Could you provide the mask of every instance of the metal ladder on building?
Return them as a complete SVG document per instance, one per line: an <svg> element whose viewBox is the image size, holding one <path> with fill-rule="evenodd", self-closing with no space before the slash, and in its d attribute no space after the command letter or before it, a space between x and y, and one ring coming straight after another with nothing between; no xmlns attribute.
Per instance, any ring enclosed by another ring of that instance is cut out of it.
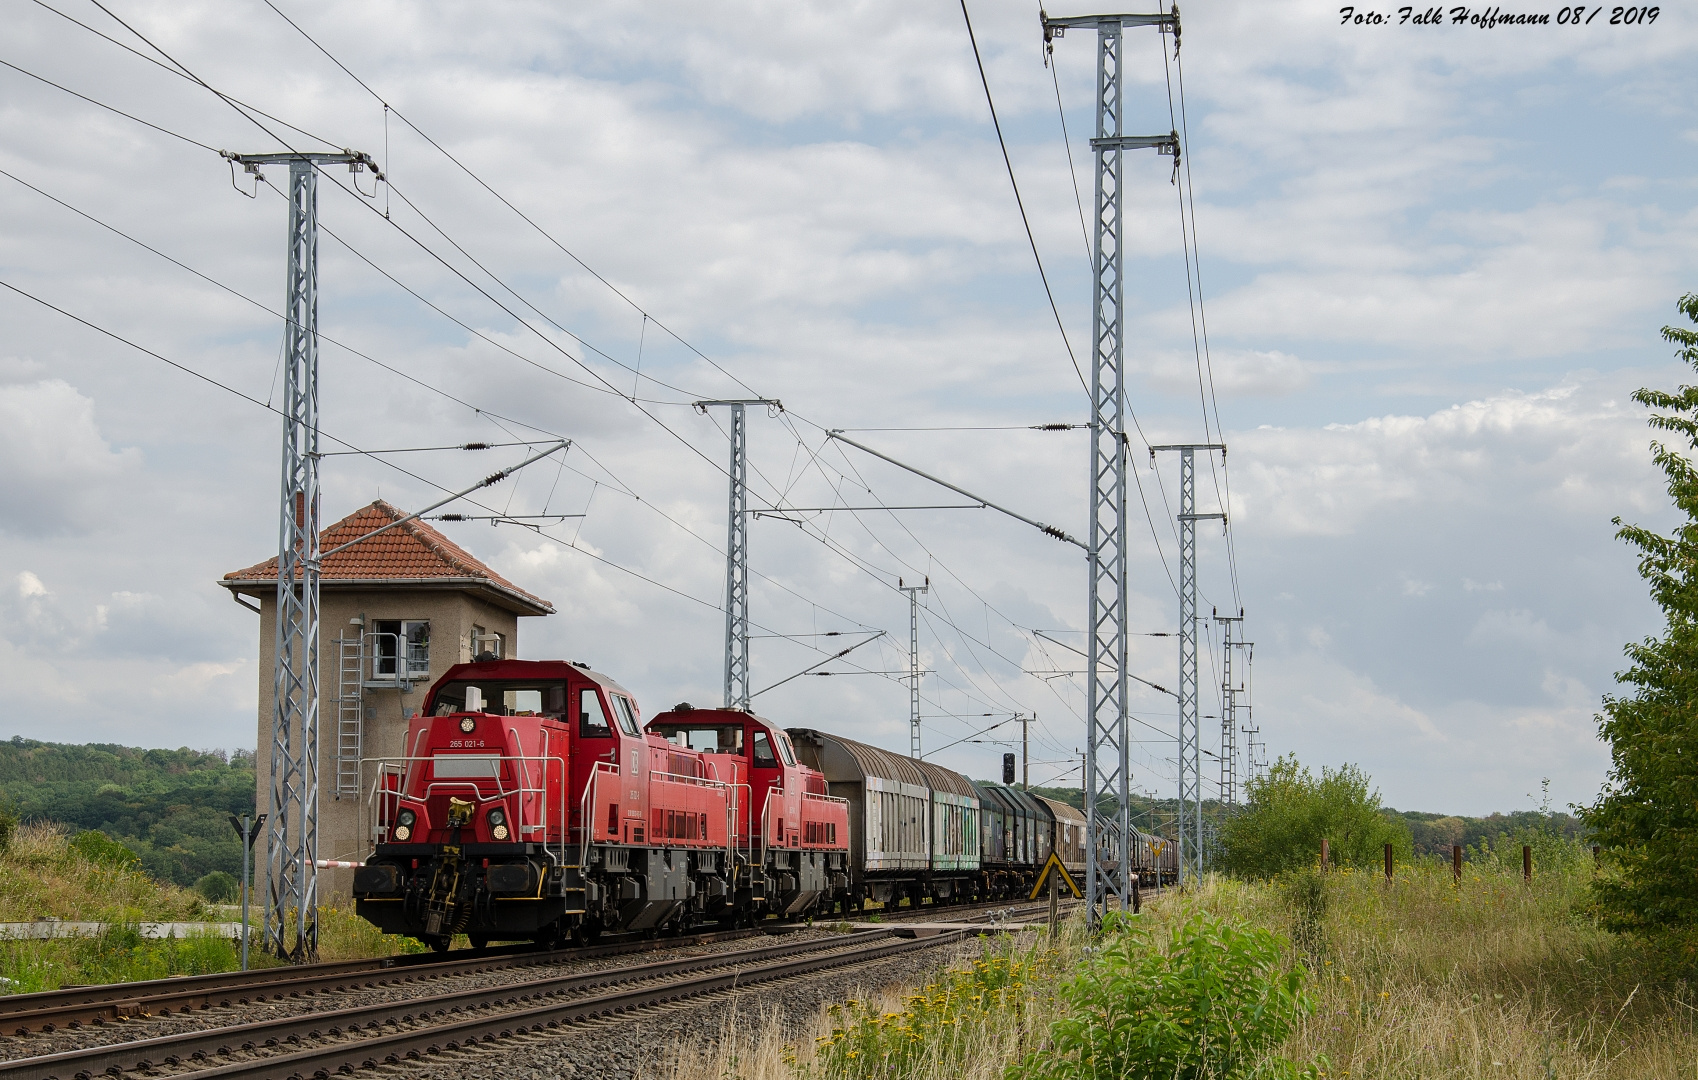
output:
<svg viewBox="0 0 1698 1080"><path fill-rule="evenodd" d="M336 642L339 658L338 671L336 765L334 795L338 800L345 796L356 798L360 797L360 763L363 752L363 708L365 655L364 634L349 638L338 638Z"/></svg>

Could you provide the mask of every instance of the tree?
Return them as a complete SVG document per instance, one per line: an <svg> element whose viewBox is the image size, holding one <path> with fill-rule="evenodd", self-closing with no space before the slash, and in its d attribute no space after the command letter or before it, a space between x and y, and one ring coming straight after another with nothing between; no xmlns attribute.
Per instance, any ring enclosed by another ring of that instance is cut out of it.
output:
<svg viewBox="0 0 1698 1080"><path fill-rule="evenodd" d="M1635 688L1630 697L1605 696L1598 722L1600 734L1611 745L1612 767L1600 798L1581 815L1603 851L1604 869L1593 888L1596 907L1605 924L1617 929L1644 930L1689 926L1698 921L1698 468L1678 449L1656 440L1650 445L1654 462L1665 472L1668 493L1685 520L1668 535L1614 518L1618 537L1639 550L1639 570L1666 619L1663 635L1625 646L1632 666L1616 675L1617 682ZM1655 411L1648 425L1684 439L1688 451L1698 448L1698 387L1683 385L1673 392L1641 388L1632 398ZM1679 358L1698 369L1698 330L1664 326L1663 338L1679 347ZM1693 322L1698 324L1698 294L1686 294L1677 306Z"/></svg>
<svg viewBox="0 0 1698 1080"><path fill-rule="evenodd" d="M1273 763L1262 778L1249 782L1247 806L1223 825L1220 834L1222 865L1228 872L1242 876L1267 877L1308 866L1318 859L1321 838L1328 839L1330 859L1339 865L1370 866L1380 863L1385 843L1391 843L1398 858L1409 859L1413 850L1410 829L1404 821L1382 810L1378 792L1371 789L1371 780L1359 767L1347 764L1335 770L1324 768L1318 779L1291 754Z"/></svg>

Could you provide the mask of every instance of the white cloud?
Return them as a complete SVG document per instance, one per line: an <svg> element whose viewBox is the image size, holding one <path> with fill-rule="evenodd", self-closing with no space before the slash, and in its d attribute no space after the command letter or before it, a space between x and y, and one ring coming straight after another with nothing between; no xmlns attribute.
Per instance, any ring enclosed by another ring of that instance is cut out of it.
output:
<svg viewBox="0 0 1698 1080"><path fill-rule="evenodd" d="M1086 412L1026 248L957 11L867 2L818 9L752 1L713 13L681 3L447 9L306 1L290 11L354 69L615 285L748 385L743 387L646 320L392 119L276 19L228 5L139 3L127 16L201 74L338 144L384 152L399 191L570 333L531 334L326 180L322 220L380 266L522 360L440 319L325 236L320 274L323 332L485 411L480 413L325 344L324 430L370 448L518 440L543 427L578 439L564 471L540 466L479 500L514 512L587 511L575 552L523 532L462 529L457 537L563 613L525 626L523 653L587 659L632 685L648 708L719 695L720 613L589 558L588 551L713 605L723 588L724 435L686 402L753 392L782 397L789 414L750 422L758 493L803 505L952 502L920 481L822 440L818 427L995 427L1009 430L869 432L871 444L1081 533L1087 434L1025 431ZM1368 766L1400 804L1489 811L1549 773L1581 798L1599 771L1584 704L1649 616L1607 520L1667 518L1631 388L1672 379L1654 329L1698 263L1688 171L1665 148L1691 126L1666 103L1690 100L1694 18L1671 8L1652 34L1529 35L1511 50L1487 33L1352 32L1327 5L1230 3L1186 13L1187 96L1213 371L1231 456L1239 579L1260 653L1257 711L1271 746ZM256 626L212 582L275 547L277 418L10 294L0 382L0 559L20 590L6 596L0 668L10 683L67 687L66 736L236 745L251 739ZM896 579L931 575L927 733L945 742L1012 711L1037 712L1046 755L1067 756L1082 732L1078 688L1015 674L1039 659L1008 620L1062 633L1085 623L1077 552L987 511L875 511L753 523L756 620L782 635L904 626ZM282 201L238 197L218 159L5 72L0 165L271 306L281 291ZM275 397L277 321L8 181L0 180L0 254L7 280L263 401ZM973 14L1034 231L1079 357L1091 348L1081 231L1029 7L987 0ZM1174 195L1165 163L1134 155L1128 168L1128 355L1138 416L1152 442L1202 438ZM41 72L213 145L258 150L265 137L215 99L28 5L12 4L7 32ZM508 451L396 457L425 481L356 457L325 459L326 511L340 514L378 495L409 506L474 481ZM907 699L899 678L858 675L794 681L763 707L902 744ZM1154 537L1134 506L1132 614L1147 631L1172 631L1172 475L1149 491ZM1129 36L1128 123L1168 125L1158 38ZM1058 46L1056 71L1076 137L1087 130L1093 42L1079 33ZM756 675L776 682L839 638L760 639ZM1200 535L1208 602L1232 604L1218 532ZM1137 670L1170 684L1173 639L1137 639ZM1571 124L1621 133L1605 161L1574 149ZM1001 748L962 746L947 761L989 775ZM854 655L876 672L897 670L906 649L879 644ZM1434 746L1477 749L1466 771L1420 756ZM395 198L393 219L465 265ZM1513 756L1506 732L1550 731L1535 751ZM648 416L624 401L639 351Z"/></svg>
<svg viewBox="0 0 1698 1080"><path fill-rule="evenodd" d="M42 535L89 528L99 521L110 486L140 465L139 449L114 450L95 424L94 401L58 379L25 384L0 385L0 527L16 533Z"/></svg>

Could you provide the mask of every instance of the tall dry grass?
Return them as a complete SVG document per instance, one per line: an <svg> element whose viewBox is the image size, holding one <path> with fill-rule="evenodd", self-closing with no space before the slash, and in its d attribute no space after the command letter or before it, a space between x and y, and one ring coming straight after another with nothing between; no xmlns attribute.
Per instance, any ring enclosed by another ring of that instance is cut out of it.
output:
<svg viewBox="0 0 1698 1080"><path fill-rule="evenodd" d="M1517 873L1470 867L1455 885L1448 868L1402 865L1389 886L1380 875L1344 871L1254 884L1213 877L1195 891L1165 894L1146 906L1145 917L1164 925L1198 908L1280 931L1292 941L1291 959L1313 968L1310 989L1317 1007L1280 1051L1294 1061L1326 1055L1329 1078L1467 1078L1473 1080L1698 1080L1698 995L1691 980L1696 961L1686 941L1630 939L1601 931L1583 912L1589 867L1539 875L1527 886ZM993 1080L1035 1045L1064 1007L1055 985L1086 966L1089 939L1075 921L1055 946L1034 935L983 945L984 955L1010 957L1044 973L1017 1000L954 1025L921 1025L927 1046L879 1073L854 1068L840 1053L818 1053L844 1025L825 1009L802 1024L785 1026L775 1014L735 1016L716 1041L680 1046L671 1080L792 1080L799 1076L841 1078L874 1075L931 1080ZM956 975L941 975L924 987L880 986L862 991L890 1025L913 1024L915 994L935 994L967 967L959 963Z"/></svg>
<svg viewBox="0 0 1698 1080"><path fill-rule="evenodd" d="M70 845L70 833L62 826L51 823L21 825L13 835L7 850L0 854L0 922L17 922L48 918L124 923L198 920L206 917L206 902L195 892L157 881L143 871L99 863L80 856Z"/></svg>
<svg viewBox="0 0 1698 1080"><path fill-rule="evenodd" d="M1698 999L1689 980L1692 959L1683 942L1625 938L1602 931L1582 912L1589 871L1541 874L1525 885L1518 874L1469 868L1455 885L1448 867L1401 867L1389 886L1380 874L1334 873L1319 882L1324 910L1305 902L1302 878L1257 887L1216 881L1184 903L1239 910L1266 925L1278 926L1305 945L1318 1007L1287 1047L1288 1056L1328 1055L1334 1077L1426 1078L1649 1080L1698 1077Z"/></svg>
<svg viewBox="0 0 1698 1080"><path fill-rule="evenodd" d="M1017 1060L1034 1047L1062 1008L1055 991L1089 940L1080 924L1070 923L1058 941L1031 932L973 944L946 970L920 985L896 981L861 986L842 1004L825 1007L800 1025L787 1025L776 1011L733 1010L715 1040L689 1040L675 1047L669 1080L793 1080L803 1076L848 1080L892 1076L925 1080L1001 1080L1007 1062Z"/></svg>

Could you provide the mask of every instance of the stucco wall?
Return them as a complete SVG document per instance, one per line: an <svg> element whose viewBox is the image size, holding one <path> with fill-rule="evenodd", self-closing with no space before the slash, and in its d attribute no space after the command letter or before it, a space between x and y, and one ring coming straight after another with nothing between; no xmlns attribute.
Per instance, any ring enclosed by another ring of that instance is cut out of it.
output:
<svg viewBox="0 0 1698 1080"><path fill-rule="evenodd" d="M470 592L451 589L334 589L325 589L321 598L318 858L332 860L363 861L372 845L367 798L377 769L373 758L402 756L408 717L422 709L426 691L451 665L472 659L470 636L475 625L505 637L508 657L518 657L518 616ZM414 680L410 689L364 689L363 767L358 798L336 793L339 666L338 637L352 637L362 629L349 621L361 617L369 630L378 620L428 620L430 624L430 677ZM261 597L257 729L257 812L265 812L269 804L274 696L276 605L274 594ZM320 903L346 902L352 883L351 870L320 870L319 887ZM255 843L255 896L264 896L266 862L263 837Z"/></svg>

